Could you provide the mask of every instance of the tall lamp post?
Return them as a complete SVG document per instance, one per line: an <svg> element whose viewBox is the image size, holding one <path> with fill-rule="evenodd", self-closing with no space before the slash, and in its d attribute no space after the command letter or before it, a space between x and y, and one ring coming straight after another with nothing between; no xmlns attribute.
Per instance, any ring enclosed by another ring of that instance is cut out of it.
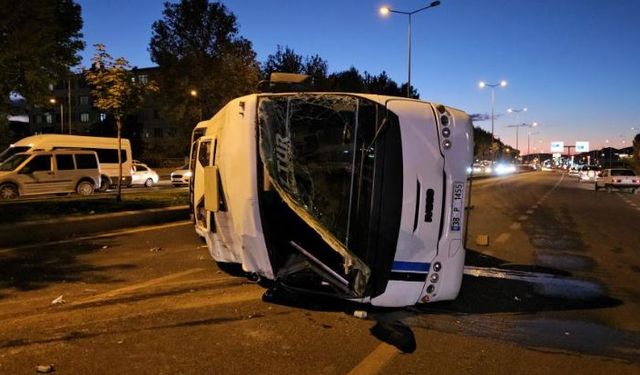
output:
<svg viewBox="0 0 640 375"><path fill-rule="evenodd" d="M534 122L531 124L524 123L520 124L509 125L505 126L511 128L516 128L516 148L519 152L519 128L522 127L526 127L533 128L538 126L538 122Z"/></svg>
<svg viewBox="0 0 640 375"><path fill-rule="evenodd" d="M408 16L408 68L407 91L407 97L411 97L411 45L412 47L411 38L411 27L412 15L427 9L435 7L440 5L440 1L433 1L427 6L409 12L403 11L394 10L387 6L384 6L379 9L380 15L386 16L392 13L402 14Z"/></svg>
<svg viewBox="0 0 640 375"><path fill-rule="evenodd" d="M199 121L202 121L202 109L198 100L197 101L198 96L198 91L194 89L191 89L190 91L190 95L196 100L198 105L199 115Z"/></svg>
<svg viewBox="0 0 640 375"><path fill-rule="evenodd" d="M527 150L527 155L531 154L530 153L530 137L533 135L537 135L541 133L539 132L528 132L527 145L528 145Z"/></svg>
<svg viewBox="0 0 640 375"><path fill-rule="evenodd" d="M64 132L64 124L63 120L64 118L63 116L64 112L63 101L60 101L60 116L61 130L61 134L65 133ZM48 101L53 105L55 105L57 102L58 101L54 98L52 98Z"/></svg>
<svg viewBox="0 0 640 375"><path fill-rule="evenodd" d="M498 83L493 84L482 81L480 81L478 85L480 88L491 87L491 107L492 105L491 114L491 149L492 161L494 161L495 155L493 148L495 140L494 134L495 104L495 87L507 87L507 80L502 80Z"/></svg>
<svg viewBox="0 0 640 375"><path fill-rule="evenodd" d="M507 110L508 113L515 113L516 115L516 124L521 122L519 120L520 114L520 113L529 111L527 107L524 107L519 109L509 108Z"/></svg>

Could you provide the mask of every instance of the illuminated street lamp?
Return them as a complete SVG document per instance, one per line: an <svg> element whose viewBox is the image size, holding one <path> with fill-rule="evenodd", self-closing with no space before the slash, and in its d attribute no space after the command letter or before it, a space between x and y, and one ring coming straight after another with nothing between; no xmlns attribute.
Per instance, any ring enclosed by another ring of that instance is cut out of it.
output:
<svg viewBox="0 0 640 375"><path fill-rule="evenodd" d="M508 113L515 113L516 115L516 123L520 123L519 119L520 113L529 111L528 110L527 106L519 109L509 108L507 110Z"/></svg>
<svg viewBox="0 0 640 375"><path fill-rule="evenodd" d="M64 110L63 103L64 102L60 101L60 112L61 130L61 134L65 133L64 132L64 127L63 116ZM50 98L49 101L52 105L55 105L57 102L58 101L54 98Z"/></svg>
<svg viewBox="0 0 640 375"><path fill-rule="evenodd" d="M491 114L491 146L492 162L495 155L493 151L493 147L495 139L494 134L494 121L495 117L494 113L495 109L495 87L507 87L507 80L502 80L498 83L492 84L484 82L485 81L480 81L478 85L480 89L487 87L491 87L491 103L492 107Z"/></svg>
<svg viewBox="0 0 640 375"><path fill-rule="evenodd" d="M197 101L199 113L199 121L202 121L202 109L200 104L198 100L197 99L198 95L198 91L195 89L191 89L190 91L190 95Z"/></svg>
<svg viewBox="0 0 640 375"><path fill-rule="evenodd" d="M387 16L392 13L402 14L408 16L408 69L407 92L407 97L410 97L411 93L411 33L411 27L412 15L427 9L435 7L440 5L440 1L432 1L428 6L420 8L410 12L400 11L392 9L388 6L384 6L379 9L380 14L383 16Z"/></svg>
<svg viewBox="0 0 640 375"><path fill-rule="evenodd" d="M533 128L538 126L538 122L534 122L530 124L525 123L519 124L509 125L505 126L511 128L516 128L516 149L519 150L519 128L522 127L526 127Z"/></svg>

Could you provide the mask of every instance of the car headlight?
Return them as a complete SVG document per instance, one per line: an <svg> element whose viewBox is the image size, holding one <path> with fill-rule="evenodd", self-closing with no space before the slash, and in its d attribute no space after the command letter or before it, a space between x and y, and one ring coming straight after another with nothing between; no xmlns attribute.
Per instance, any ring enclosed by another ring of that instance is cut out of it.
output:
<svg viewBox="0 0 640 375"><path fill-rule="evenodd" d="M188 171L182 175L186 177L190 177L192 176L192 172L191 171Z"/></svg>

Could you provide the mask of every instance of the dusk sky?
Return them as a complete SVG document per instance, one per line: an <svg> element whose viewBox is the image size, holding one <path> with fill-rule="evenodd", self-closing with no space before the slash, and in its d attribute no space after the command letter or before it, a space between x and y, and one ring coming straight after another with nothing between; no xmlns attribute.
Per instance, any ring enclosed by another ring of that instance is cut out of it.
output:
<svg viewBox="0 0 640 375"><path fill-rule="evenodd" d="M422 99L446 104L471 113L491 113L490 89L478 89L478 81L499 82L502 78L508 81L507 88L496 88L496 136L515 147L515 129L504 126L516 123L516 115L506 113L507 108L528 108L528 112L521 114L518 122L539 122L538 135L532 136L532 149L547 151L549 142L556 140L571 144L577 141L590 141L592 149L606 146L605 139L618 148L631 145L631 140L640 128L640 0L442 0L441 6L413 15L413 40L412 83L418 90ZM375 74L385 71L397 82L405 82L407 74L407 17L398 14L382 17L377 11L382 4L406 12L427 5L430 1L404 0L346 0L334 1L236 0L222 2L236 15L241 35L251 41L260 61L276 51L277 45L288 46L303 55L319 55L328 61L330 73L352 67ZM83 32L87 47L83 54L87 66L95 43L105 43L110 54L127 58L131 64L140 67L154 66L147 51L153 22L162 16L163 2L156 0L79 0L84 21ZM526 153L528 129L520 128L520 150ZM490 120L475 123L489 131Z"/></svg>

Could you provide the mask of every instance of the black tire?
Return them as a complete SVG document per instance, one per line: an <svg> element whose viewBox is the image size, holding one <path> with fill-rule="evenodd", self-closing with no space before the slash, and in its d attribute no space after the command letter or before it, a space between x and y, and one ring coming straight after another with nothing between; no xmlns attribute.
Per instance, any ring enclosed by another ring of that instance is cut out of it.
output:
<svg viewBox="0 0 640 375"><path fill-rule="evenodd" d="M82 181L77 184L76 189L77 194L83 196L87 196L92 195L95 189L94 185L92 182L85 180Z"/></svg>
<svg viewBox="0 0 640 375"><path fill-rule="evenodd" d="M152 187L153 185L153 180L150 178L149 178L145 181L144 186L147 187Z"/></svg>
<svg viewBox="0 0 640 375"><path fill-rule="evenodd" d="M100 187L98 191L102 192L106 192L110 185L110 180L105 176L101 176L101 182Z"/></svg>
<svg viewBox="0 0 640 375"><path fill-rule="evenodd" d="M595 192L598 192L599 190L598 184L596 183L594 184L595 188Z"/></svg>
<svg viewBox="0 0 640 375"><path fill-rule="evenodd" d="M5 183L7 184L0 185L0 199L4 200L8 200L17 199L19 196L19 190L17 186L11 183Z"/></svg>

